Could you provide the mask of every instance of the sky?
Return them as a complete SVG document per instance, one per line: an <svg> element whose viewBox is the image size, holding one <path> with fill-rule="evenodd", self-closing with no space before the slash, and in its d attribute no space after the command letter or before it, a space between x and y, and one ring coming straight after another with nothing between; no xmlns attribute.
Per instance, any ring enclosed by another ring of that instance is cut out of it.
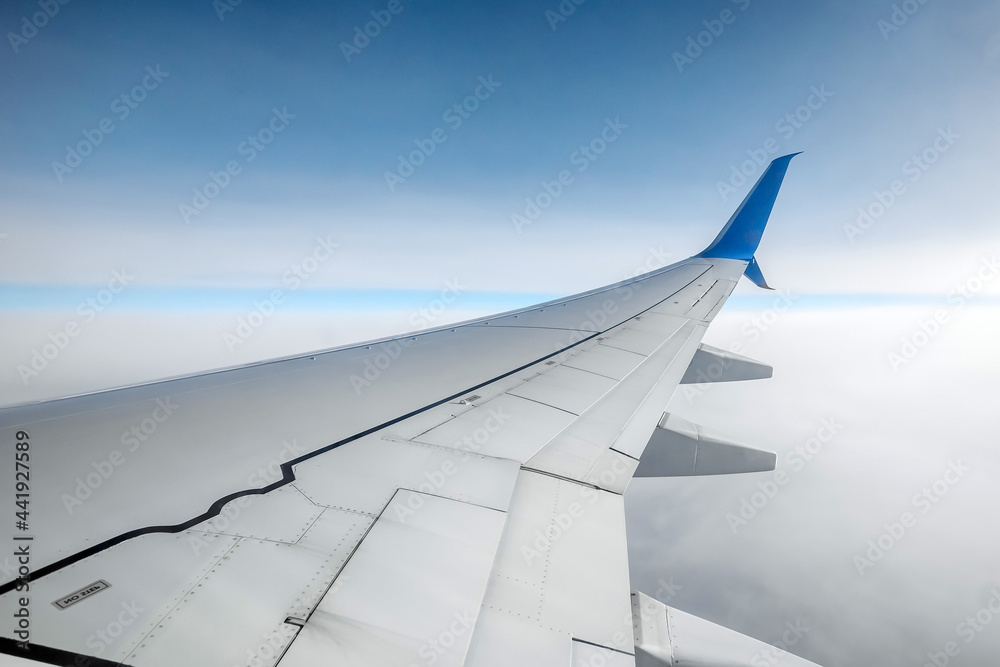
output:
<svg viewBox="0 0 1000 667"><path fill-rule="evenodd" d="M68 2L42 19L38 2L5 2L0 9L0 303L0 405L37 400L328 347L496 312L596 287L683 259L709 244L771 158L796 151L756 259L790 307L777 311L774 295L742 283L706 340L723 348L735 343L775 366L775 379L675 396L672 410L778 452L793 479L750 524L733 532L725 517L768 476L635 482L627 493L633 584L682 608L769 641L780 637L785 623L801 618L811 630L793 651L825 665L921 665L1000 584L1000 551L990 507L996 507L995 387L1000 299L996 112L1000 98L1000 4L983 1L807 2L748 0L705 2L287 2ZM851 561L919 492L963 456L973 470L881 563L861 576ZM846 426L801 472L783 458L833 417ZM1000 623L976 635L954 664L980 665L1000 652ZM69 325L80 331L38 374L21 370ZM227 335L256 311L267 315L252 336L235 344Z"/></svg>

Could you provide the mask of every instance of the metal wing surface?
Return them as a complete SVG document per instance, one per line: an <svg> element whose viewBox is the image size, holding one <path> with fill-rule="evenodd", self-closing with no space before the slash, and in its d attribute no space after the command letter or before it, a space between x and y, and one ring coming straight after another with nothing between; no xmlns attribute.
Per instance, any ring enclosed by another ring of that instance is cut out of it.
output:
<svg viewBox="0 0 1000 667"><path fill-rule="evenodd" d="M0 558L0 660L69 664L302 666L307 665L747 665L769 647L663 605L630 589L622 493L632 477L747 472L773 469L774 455L731 442L663 410L679 383L751 379L770 376L769 366L701 344L704 333L743 274L763 284L754 255L791 155L774 161L713 243L700 255L628 281L521 310L405 336L213 372L0 410L3 462L0 497L17 507L0 529L6 555ZM788 665L810 664L782 653Z"/></svg>

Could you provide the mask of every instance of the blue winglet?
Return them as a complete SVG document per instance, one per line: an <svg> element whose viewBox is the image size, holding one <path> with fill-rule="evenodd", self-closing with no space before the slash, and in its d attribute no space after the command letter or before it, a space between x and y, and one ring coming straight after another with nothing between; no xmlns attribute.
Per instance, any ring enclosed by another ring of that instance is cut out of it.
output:
<svg viewBox="0 0 1000 667"><path fill-rule="evenodd" d="M755 284L759 287L770 290L774 290L767 283L754 256L750 261L745 269L744 274Z"/></svg>
<svg viewBox="0 0 1000 667"><path fill-rule="evenodd" d="M798 152L774 159L713 242L695 257L716 258L724 258L748 261L752 260L758 246L784 176L789 162Z"/></svg>

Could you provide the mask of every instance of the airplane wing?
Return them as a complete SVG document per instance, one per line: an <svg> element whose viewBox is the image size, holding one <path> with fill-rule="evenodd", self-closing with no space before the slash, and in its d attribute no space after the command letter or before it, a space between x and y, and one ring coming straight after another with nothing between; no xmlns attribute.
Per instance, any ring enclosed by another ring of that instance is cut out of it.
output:
<svg viewBox="0 0 1000 667"><path fill-rule="evenodd" d="M811 664L630 591L622 494L633 475L662 476L773 470L775 455L733 443L664 409L679 383L768 378L769 366L701 344L702 336L743 274L764 285L754 255L789 161L789 155L773 161L714 242L698 256L626 281L537 306L405 336L175 379L0 410L1 499L11 510L0 526L0 652L15 664L268 666L333 665L397 666L580 665L756 665L763 656L781 656L789 666Z"/></svg>

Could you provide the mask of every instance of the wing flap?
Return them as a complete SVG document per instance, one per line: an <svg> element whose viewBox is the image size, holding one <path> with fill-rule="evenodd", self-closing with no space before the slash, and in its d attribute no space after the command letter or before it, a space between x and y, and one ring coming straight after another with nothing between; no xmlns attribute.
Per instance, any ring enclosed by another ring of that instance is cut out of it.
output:
<svg viewBox="0 0 1000 667"><path fill-rule="evenodd" d="M377 516L400 488L408 488L503 511L507 509L518 467L515 461L484 456L472 450L399 441L377 435L372 435L345 445L327 454L313 458L296 466L294 488L316 506L336 508Z"/></svg>
<svg viewBox="0 0 1000 667"><path fill-rule="evenodd" d="M634 414L637 408L654 388L666 370L678 357L686 347L693 347L690 341L695 329L694 325L689 323L665 341L657 351L649 357L604 397L596 403L568 428L548 444L527 463L529 467L576 479L583 480L598 462L608 448L612 446ZM629 451L623 453L631 455Z"/></svg>
<svg viewBox="0 0 1000 667"><path fill-rule="evenodd" d="M467 666L475 667L520 665L524 667L571 663L573 638L630 653L632 649L631 614L628 593L628 573L623 501L622 496L543 474L521 470L483 605L484 613L476 627Z"/></svg>
<svg viewBox="0 0 1000 667"><path fill-rule="evenodd" d="M616 385L616 381L606 376L582 370L566 365L559 365L534 377L509 390L510 394L543 403L577 415L584 412Z"/></svg>
<svg viewBox="0 0 1000 667"><path fill-rule="evenodd" d="M772 377L773 370L771 366L743 356L701 343L680 383L684 384L738 381L756 379L764 379Z"/></svg>
<svg viewBox="0 0 1000 667"><path fill-rule="evenodd" d="M293 667L321 664L364 665L374 667L395 667L412 663L415 658L444 667L462 667L480 609L506 516L500 511L401 489L383 512L331 589L304 625L294 643L281 660L281 665Z"/></svg>
<svg viewBox="0 0 1000 667"><path fill-rule="evenodd" d="M732 474L770 471L775 469L776 454L729 441L673 414L665 413L652 434L634 474L638 477L663 477Z"/></svg>
<svg viewBox="0 0 1000 667"><path fill-rule="evenodd" d="M572 413L538 402L505 393L478 406L418 436L414 441L446 447L462 448L486 455L511 459L520 462L526 461L553 437L571 423L575 417Z"/></svg>

